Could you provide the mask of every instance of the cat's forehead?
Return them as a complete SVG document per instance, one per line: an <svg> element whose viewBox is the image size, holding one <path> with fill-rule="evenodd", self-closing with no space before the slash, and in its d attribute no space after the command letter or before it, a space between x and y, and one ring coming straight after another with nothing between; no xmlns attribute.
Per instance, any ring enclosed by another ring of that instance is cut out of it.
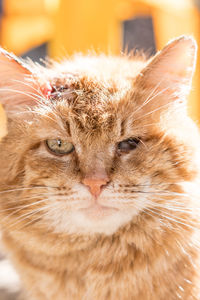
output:
<svg viewBox="0 0 200 300"><path fill-rule="evenodd" d="M48 69L48 75L55 77L59 74L59 78L63 80L66 74L70 75L86 76L89 78L96 79L102 82L109 82L111 79L119 83L123 81L123 78L132 78L138 75L138 74L146 64L146 58L141 56L137 57L137 56L131 57L125 56L112 56L98 55L90 56L92 55L84 56L80 55L76 55L70 59L63 62L61 64L57 63L54 64L50 74Z"/></svg>
<svg viewBox="0 0 200 300"><path fill-rule="evenodd" d="M72 59L61 64L57 64L50 73L49 77L53 92L53 96L58 100L64 98L69 99L70 91L79 96L83 95L85 99L90 99L96 104L101 102L105 106L109 104L109 100L117 100L123 97L129 89L131 89L134 78L138 75L145 64L143 60L135 59L130 60L126 57L109 57L101 55L102 56L84 56L86 57L79 56ZM47 76L48 78L49 71L48 69ZM82 99L80 96L78 99Z"/></svg>
<svg viewBox="0 0 200 300"><path fill-rule="evenodd" d="M70 124L73 128L72 133L75 129L79 130L79 134L94 135L104 132L111 135L120 131L120 124L129 117L133 104L132 98L129 93L133 94L133 79L139 74L144 62L133 61L123 58L116 58L94 57L89 57L88 59L84 58L83 62L80 57L77 61L67 62L54 68L53 72L49 78L49 82L52 88L51 95L49 101L54 104L54 107L61 117L62 121Z"/></svg>
<svg viewBox="0 0 200 300"><path fill-rule="evenodd" d="M81 130L89 130L98 131L112 128L119 114L119 102L123 100L130 88L130 82L127 81L122 90L119 86L118 87L115 81L110 80L109 82L98 80L89 76L72 75L66 74L66 78L57 78L52 82L53 90L50 100L56 103L65 118L75 122Z"/></svg>

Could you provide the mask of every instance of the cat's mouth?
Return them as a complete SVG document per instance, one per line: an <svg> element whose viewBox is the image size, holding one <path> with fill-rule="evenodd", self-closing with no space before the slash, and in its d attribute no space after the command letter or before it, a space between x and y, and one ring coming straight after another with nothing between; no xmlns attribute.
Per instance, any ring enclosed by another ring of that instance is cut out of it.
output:
<svg viewBox="0 0 200 300"><path fill-rule="evenodd" d="M101 219L105 217L107 217L117 212L119 210L116 208L111 207L100 205L102 204L95 203L90 206L86 208L82 208L81 211L88 217L92 219Z"/></svg>

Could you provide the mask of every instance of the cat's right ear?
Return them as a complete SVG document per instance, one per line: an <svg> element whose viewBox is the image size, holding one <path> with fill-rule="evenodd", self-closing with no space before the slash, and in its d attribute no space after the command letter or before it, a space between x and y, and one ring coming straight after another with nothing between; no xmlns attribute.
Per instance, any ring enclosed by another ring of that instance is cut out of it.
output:
<svg viewBox="0 0 200 300"><path fill-rule="evenodd" d="M160 112L174 106L185 109L186 107L186 98L189 92L190 92L192 79L195 68L197 51L197 46L195 40L189 36L182 36L168 43L164 48L164 49L157 53L142 71L136 79L135 84L139 91L143 91L143 96L137 95L136 99L145 101L142 106L147 110Z"/></svg>
<svg viewBox="0 0 200 300"><path fill-rule="evenodd" d="M14 55L1 48L0 49L0 101L8 112L11 111L15 112L22 109L22 107L35 105L41 94L41 90L39 89L36 81L30 67L24 60L20 59Z"/></svg>

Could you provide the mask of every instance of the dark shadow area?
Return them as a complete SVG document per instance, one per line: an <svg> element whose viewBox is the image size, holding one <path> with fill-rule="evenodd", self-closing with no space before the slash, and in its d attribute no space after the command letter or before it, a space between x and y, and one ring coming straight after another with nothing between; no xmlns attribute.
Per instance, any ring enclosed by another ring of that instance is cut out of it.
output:
<svg viewBox="0 0 200 300"><path fill-rule="evenodd" d="M17 300L17 297L20 295L17 293L9 293L8 291L2 290L0 288L0 300Z"/></svg>
<svg viewBox="0 0 200 300"><path fill-rule="evenodd" d="M123 51L127 51L129 52L133 50L135 54L138 50L142 50L149 56L154 55L156 52L156 48L154 34L152 18L150 16L148 17L138 17L133 19L127 20L123 22Z"/></svg>
<svg viewBox="0 0 200 300"><path fill-rule="evenodd" d="M35 62L37 62L43 65L43 62L42 62L47 56L47 44L45 44L47 43L43 44L35 48L33 48L27 52L22 55L22 58L28 58L28 57Z"/></svg>

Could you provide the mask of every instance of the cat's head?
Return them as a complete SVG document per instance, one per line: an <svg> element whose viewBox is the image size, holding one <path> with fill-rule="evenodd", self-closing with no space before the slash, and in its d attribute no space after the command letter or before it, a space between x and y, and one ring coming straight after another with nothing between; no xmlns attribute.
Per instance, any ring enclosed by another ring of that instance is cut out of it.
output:
<svg viewBox="0 0 200 300"><path fill-rule="evenodd" d="M161 208L171 207L179 202L174 197L178 199L184 189L180 187L183 182L194 180L198 172L195 158L198 141L197 129L186 113L186 97L189 93L196 57L196 44L191 37L182 37L173 41L149 61L139 58L94 56L80 57L46 68L20 61L14 56L2 50L0 54L0 78L1 100L8 114L8 135L3 140L0 147L0 158L1 170L0 174L1 190L0 204L4 217L3 226L10 228L22 228L27 231L31 227L40 227L58 232L73 233L98 233L111 234L138 216L143 216L154 213L158 215Z"/></svg>

